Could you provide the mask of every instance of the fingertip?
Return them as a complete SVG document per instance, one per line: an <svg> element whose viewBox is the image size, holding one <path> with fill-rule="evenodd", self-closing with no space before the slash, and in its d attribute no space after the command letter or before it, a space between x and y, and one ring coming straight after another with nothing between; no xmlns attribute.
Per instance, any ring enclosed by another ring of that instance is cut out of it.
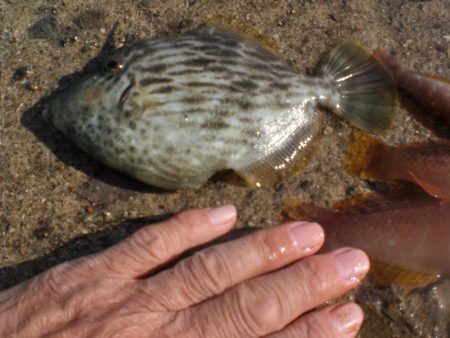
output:
<svg viewBox="0 0 450 338"><path fill-rule="evenodd" d="M322 228L319 224L312 222L293 222L287 224L289 228L289 232L293 243L296 247L305 252L311 254L315 252L323 245L324 241L324 232Z"/></svg>
<svg viewBox="0 0 450 338"><path fill-rule="evenodd" d="M364 319L364 314L360 306L354 303L343 303L332 307L329 309L329 313L332 323L334 327L339 333L348 334L352 334L358 332L361 326Z"/></svg>
<svg viewBox="0 0 450 338"><path fill-rule="evenodd" d="M335 264L337 271L342 278L348 279L352 282L358 282L366 275L370 268L370 261L366 253L359 249L345 247L332 252L334 258Z"/></svg>
<svg viewBox="0 0 450 338"><path fill-rule="evenodd" d="M207 210L208 217L212 225L223 228L223 227L227 228L232 226L235 222L237 217L237 210L235 206L231 204L228 204Z"/></svg>

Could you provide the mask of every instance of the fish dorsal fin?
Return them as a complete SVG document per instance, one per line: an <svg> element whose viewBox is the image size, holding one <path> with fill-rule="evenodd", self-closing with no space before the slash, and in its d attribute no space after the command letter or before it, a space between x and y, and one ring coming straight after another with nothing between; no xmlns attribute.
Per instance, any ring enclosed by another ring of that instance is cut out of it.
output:
<svg viewBox="0 0 450 338"><path fill-rule="evenodd" d="M382 143L366 133L358 131L354 131L352 134L352 138L347 147L347 154L345 162L345 169L350 175L357 176L364 178L378 178L377 172L371 169L373 162L379 161L379 157L389 153L390 147Z"/></svg>
<svg viewBox="0 0 450 338"><path fill-rule="evenodd" d="M287 136L283 143L279 145L268 154L264 154L263 151L255 150L252 156L256 159L242 168L233 168L237 174L245 180L250 187L270 187L275 185L296 174L304 168L312 156L312 151L315 147L318 134L321 129L323 118L322 114L316 112L308 113L315 122L306 126L299 126L292 134ZM309 109L313 110L315 108L311 107L304 110Z"/></svg>
<svg viewBox="0 0 450 338"><path fill-rule="evenodd" d="M341 212L348 213L356 213L360 214L369 213L382 209L385 210L398 208L399 203L409 203L413 202L424 203L434 200L420 188L411 184L406 185L397 185L386 188L378 192L361 193L351 198L339 201L334 204L333 208Z"/></svg>
<svg viewBox="0 0 450 338"><path fill-rule="evenodd" d="M200 30L204 29L205 31L209 28L214 28L221 31L230 33L241 39L248 41L263 48L275 56L279 56L280 55L278 46L271 38L258 29L246 22L232 17L216 13L218 14L213 14L207 15L204 25L199 28Z"/></svg>
<svg viewBox="0 0 450 338"><path fill-rule="evenodd" d="M282 214L284 219L292 221L302 221L319 222L324 219L332 216L336 214L336 212L332 210L312 204L304 203L297 199L283 199Z"/></svg>
<svg viewBox="0 0 450 338"><path fill-rule="evenodd" d="M371 268L369 278L376 284L380 286L399 285L411 287L413 288L426 286L436 281L440 278L440 274L436 272L431 272L419 271L409 268L400 266L396 264L384 262L371 257L370 256Z"/></svg>
<svg viewBox="0 0 450 338"><path fill-rule="evenodd" d="M333 208L342 212L362 213L368 211L374 207L377 207L384 204L388 202L387 199L376 193L362 193L356 196L343 200L337 201L333 206Z"/></svg>

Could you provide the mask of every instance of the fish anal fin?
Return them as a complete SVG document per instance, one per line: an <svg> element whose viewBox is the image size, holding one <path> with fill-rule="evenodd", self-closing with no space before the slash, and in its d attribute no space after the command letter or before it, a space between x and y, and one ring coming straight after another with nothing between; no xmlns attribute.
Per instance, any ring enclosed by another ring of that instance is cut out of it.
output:
<svg viewBox="0 0 450 338"><path fill-rule="evenodd" d="M385 286L396 285L407 286L412 288L423 287L428 285L436 281L440 278L440 274L436 272L429 272L419 271L409 268L400 266L396 264L378 260L376 258L370 257L371 267L369 277L373 282L379 286Z"/></svg>
<svg viewBox="0 0 450 338"><path fill-rule="evenodd" d="M312 122L305 124L299 124L296 128L290 135L286 135L285 139L272 147L267 145L263 140L263 147L269 148L270 152L266 155L264 149L255 149L253 154L254 160L243 167L239 168L234 168L237 174L243 178L251 187L271 187L297 174L303 170L312 157L315 148L317 144L318 134L322 127L323 115L314 111L313 106L307 105L305 113L309 115Z"/></svg>
<svg viewBox="0 0 450 338"><path fill-rule="evenodd" d="M271 187L276 185L301 171L309 161L311 154L311 150L304 149L304 151L300 151L295 156L289 155L283 156L282 152L273 154L262 160L256 162L242 169L236 170L236 173L246 182L248 186L257 188L266 187Z"/></svg>
<svg viewBox="0 0 450 338"><path fill-rule="evenodd" d="M237 170L235 171L238 176L245 181L246 185L253 188L270 187L275 185L279 183L280 179L276 171L272 168L263 164L256 165L247 168L243 170Z"/></svg>
<svg viewBox="0 0 450 338"><path fill-rule="evenodd" d="M211 176L209 180L213 182L222 182L230 185L243 187L247 186L247 184L243 178L238 175L232 170L222 170L217 172L212 176Z"/></svg>

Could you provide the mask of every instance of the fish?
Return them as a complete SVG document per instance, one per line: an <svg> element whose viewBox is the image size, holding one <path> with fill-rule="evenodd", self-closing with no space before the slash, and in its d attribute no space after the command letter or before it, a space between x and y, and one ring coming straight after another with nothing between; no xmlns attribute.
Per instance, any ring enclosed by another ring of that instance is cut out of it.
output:
<svg viewBox="0 0 450 338"><path fill-rule="evenodd" d="M390 146L364 133L358 132L353 132L353 139L348 148L345 166L346 170L351 174L365 178L370 178L387 181L404 181L416 184L434 197L442 199L450 202L450 140L442 139L405 144L396 147Z"/></svg>
<svg viewBox="0 0 450 338"><path fill-rule="evenodd" d="M330 52L319 68L317 76L304 76L284 63L275 55L251 39L211 26L205 25L187 33L143 41L120 48L104 60L103 66L49 98L42 116L78 146L97 160L142 182L165 189L185 189L198 188L217 172L233 170L251 187L263 187L272 186L297 170L309 155L323 124L323 113L320 108L328 108L357 128L376 134L384 133L392 124L396 108L396 91L394 82L385 67L365 49L352 42L343 42Z"/></svg>
<svg viewBox="0 0 450 338"><path fill-rule="evenodd" d="M376 50L372 54L379 59L390 72L394 79L403 103L413 114L420 122L433 131L440 137L450 138L450 79L442 77L430 75L406 69L396 62L392 56L387 51L381 50Z"/></svg>
<svg viewBox="0 0 450 338"><path fill-rule="evenodd" d="M305 204L295 199L285 200L284 214L287 219L318 222L323 227L325 234L325 242L321 252L327 252L343 246L349 246L362 249L367 253L371 261L371 277L376 284L383 286L394 284L415 287L427 285L442 277L450 277L450 204L438 199L416 195L414 198L400 198L399 192L395 192L392 196L384 196L378 193L363 194L352 199L342 201L335 206L338 210L329 209L310 204Z"/></svg>

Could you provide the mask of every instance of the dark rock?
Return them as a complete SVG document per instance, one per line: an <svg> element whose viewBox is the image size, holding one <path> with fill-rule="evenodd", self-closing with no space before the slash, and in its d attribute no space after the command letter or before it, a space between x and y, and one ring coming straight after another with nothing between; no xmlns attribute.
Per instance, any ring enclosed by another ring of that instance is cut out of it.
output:
<svg viewBox="0 0 450 338"><path fill-rule="evenodd" d="M13 80L16 81L20 81L24 79L29 75L32 74L32 68L28 66L23 66L25 67L20 67L16 69L12 77Z"/></svg>
<svg viewBox="0 0 450 338"><path fill-rule="evenodd" d="M29 36L34 39L57 40L59 35L61 31L61 28L58 23L56 18L53 16L48 16L38 21L32 25L29 29Z"/></svg>

